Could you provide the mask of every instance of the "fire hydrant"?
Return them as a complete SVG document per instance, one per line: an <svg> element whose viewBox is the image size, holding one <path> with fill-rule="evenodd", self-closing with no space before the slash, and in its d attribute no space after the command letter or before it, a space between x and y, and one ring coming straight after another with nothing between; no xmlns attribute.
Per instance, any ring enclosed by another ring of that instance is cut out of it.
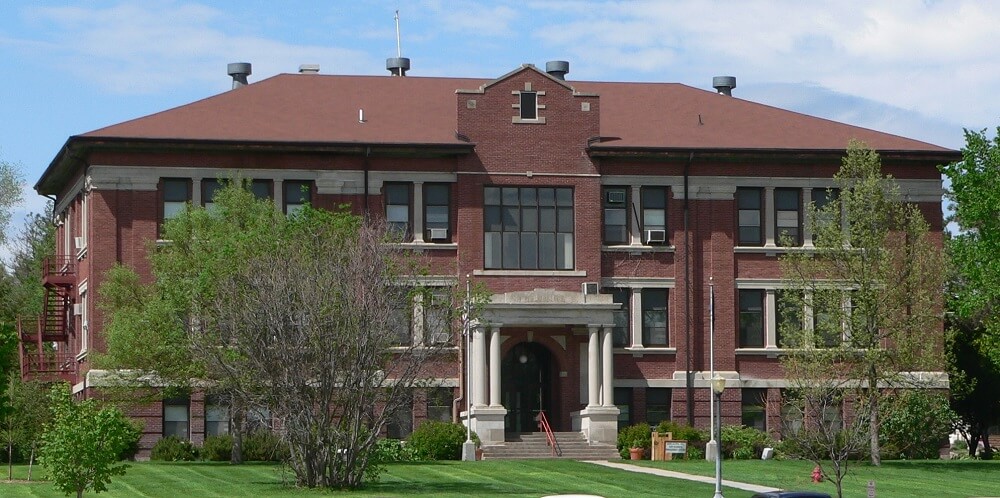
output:
<svg viewBox="0 0 1000 498"><path fill-rule="evenodd" d="M822 474L821 470L819 466L817 466L813 469L812 474L812 479L814 483L818 483L822 481Z"/></svg>

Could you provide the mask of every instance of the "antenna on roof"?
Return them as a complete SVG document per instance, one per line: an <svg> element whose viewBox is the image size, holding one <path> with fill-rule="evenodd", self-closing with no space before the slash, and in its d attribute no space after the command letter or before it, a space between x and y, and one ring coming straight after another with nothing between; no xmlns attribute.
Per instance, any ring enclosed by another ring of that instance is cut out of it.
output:
<svg viewBox="0 0 1000 498"><path fill-rule="evenodd" d="M388 58L386 61L386 68L394 76L405 76L406 71L410 69L410 59L402 57L401 52L401 47L399 23L399 11L396 9L394 17L396 27L397 57L393 58Z"/></svg>

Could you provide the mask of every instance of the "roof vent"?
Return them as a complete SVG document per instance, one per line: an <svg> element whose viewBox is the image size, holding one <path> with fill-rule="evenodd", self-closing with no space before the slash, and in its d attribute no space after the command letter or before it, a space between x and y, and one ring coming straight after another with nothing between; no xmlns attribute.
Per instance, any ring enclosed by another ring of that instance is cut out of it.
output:
<svg viewBox="0 0 1000 498"><path fill-rule="evenodd" d="M229 63L227 67L227 73L233 78L233 89L239 88L248 85L247 77L251 74L251 63L241 62L239 63Z"/></svg>
<svg viewBox="0 0 1000 498"><path fill-rule="evenodd" d="M319 64L301 64L299 67L299 74L315 74L319 73L320 69Z"/></svg>
<svg viewBox="0 0 1000 498"><path fill-rule="evenodd" d="M554 60L556 61L548 61L546 64L546 72L550 75L558 79L565 80L565 76L569 71L569 61Z"/></svg>
<svg viewBox="0 0 1000 498"><path fill-rule="evenodd" d="M394 76L405 76L407 71L410 69L410 59L404 57L386 58L386 69Z"/></svg>
<svg viewBox="0 0 1000 498"><path fill-rule="evenodd" d="M718 92L720 94L728 96L732 96L732 89L736 88L736 76L717 76L713 78L713 86Z"/></svg>

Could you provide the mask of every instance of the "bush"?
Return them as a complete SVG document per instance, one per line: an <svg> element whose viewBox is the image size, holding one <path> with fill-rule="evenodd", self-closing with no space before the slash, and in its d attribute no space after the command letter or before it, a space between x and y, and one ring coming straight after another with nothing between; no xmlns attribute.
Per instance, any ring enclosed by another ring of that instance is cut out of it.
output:
<svg viewBox="0 0 1000 498"><path fill-rule="evenodd" d="M619 430L617 444L620 456L625 459L630 458L629 451L632 448L643 448L648 453L652 443L652 429L648 423L643 422L638 424L628 426Z"/></svg>
<svg viewBox="0 0 1000 498"><path fill-rule="evenodd" d="M882 422L880 430L883 457L890 459L939 459L939 451L952 429L957 416L951 409L946 395L917 389L898 392L891 401L883 404L881 412Z"/></svg>
<svg viewBox="0 0 1000 498"><path fill-rule="evenodd" d="M259 429L243 436L242 454L245 461L287 461L290 457L289 447L278 435L267 429Z"/></svg>
<svg viewBox="0 0 1000 498"><path fill-rule="evenodd" d="M374 449L373 457L373 461L378 463L399 462L406 462L415 461L419 459L412 447L401 440L395 439L384 438L378 440Z"/></svg>
<svg viewBox="0 0 1000 498"><path fill-rule="evenodd" d="M692 459L699 459L704 457L704 446L709 441L709 436L708 432L686 425L681 425L672 421L666 420L659 423L655 430L660 434L671 433L674 440L678 440L687 441L687 458Z"/></svg>
<svg viewBox="0 0 1000 498"><path fill-rule="evenodd" d="M176 436L169 436L160 439L153 447L151 452L150 459L154 461L193 461L198 459L198 448L189 441L180 438Z"/></svg>
<svg viewBox="0 0 1000 498"><path fill-rule="evenodd" d="M769 447L773 447L775 443L770 436L766 433L757 429L743 426L728 425L722 427L720 438L724 457L743 460L760 458L764 448Z"/></svg>
<svg viewBox="0 0 1000 498"><path fill-rule="evenodd" d="M206 438L202 447L201 456L203 460L212 461L230 461L233 447L233 438L229 435L214 435Z"/></svg>
<svg viewBox="0 0 1000 498"><path fill-rule="evenodd" d="M125 430L126 445L118 455L118 459L122 461L127 460L134 460L135 456L139 450L139 444L142 434L142 429L140 425L134 421L129 421L129 428Z"/></svg>
<svg viewBox="0 0 1000 498"><path fill-rule="evenodd" d="M409 445L414 453L421 459L440 460L461 460L462 447L466 439L466 427L461 424L436 421L426 421L415 430L409 437ZM472 438L478 445L480 439L473 431Z"/></svg>

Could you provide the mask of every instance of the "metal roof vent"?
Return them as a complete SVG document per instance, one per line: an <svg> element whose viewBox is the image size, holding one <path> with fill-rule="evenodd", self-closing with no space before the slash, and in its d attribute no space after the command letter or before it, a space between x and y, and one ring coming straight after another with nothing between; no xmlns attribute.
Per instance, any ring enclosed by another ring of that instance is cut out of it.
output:
<svg viewBox="0 0 1000 498"><path fill-rule="evenodd" d="M247 77L251 74L251 63L241 62L239 63L229 63L227 67L227 73L233 78L233 89L239 88L248 85Z"/></svg>
<svg viewBox="0 0 1000 498"><path fill-rule="evenodd" d="M319 73L320 69L319 64L301 64L298 69L300 74L315 74Z"/></svg>
<svg viewBox="0 0 1000 498"><path fill-rule="evenodd" d="M565 80L565 76L569 71L569 62L567 61L556 60L546 62L546 72L550 75L561 80Z"/></svg>
<svg viewBox="0 0 1000 498"><path fill-rule="evenodd" d="M410 69L410 59L403 57L386 58L386 69L394 76L405 76L407 71Z"/></svg>
<svg viewBox="0 0 1000 498"><path fill-rule="evenodd" d="M732 89L736 88L736 76L714 76L712 85L721 95L732 96Z"/></svg>

